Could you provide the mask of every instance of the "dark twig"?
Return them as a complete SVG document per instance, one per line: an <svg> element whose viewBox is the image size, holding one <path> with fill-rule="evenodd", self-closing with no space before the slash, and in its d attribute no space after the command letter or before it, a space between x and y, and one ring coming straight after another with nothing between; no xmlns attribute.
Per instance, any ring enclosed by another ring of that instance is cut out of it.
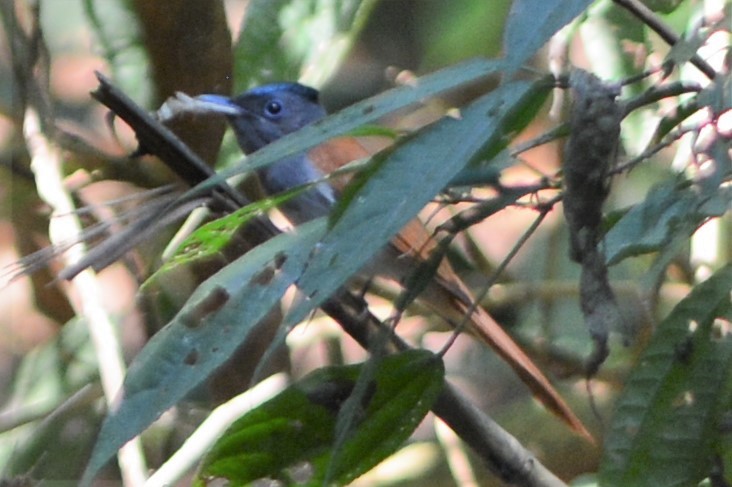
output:
<svg viewBox="0 0 732 487"><path fill-rule="evenodd" d="M455 215L437 227L436 232L444 231L448 233L455 234L465 230L469 227L478 223L508 206L516 203L518 199L524 196L547 188L547 184L537 184L539 185L524 186L512 188L502 188L502 192L499 196L481 202Z"/></svg>
<svg viewBox="0 0 732 487"><path fill-rule="evenodd" d="M556 196L555 198L541 205L538 217L534 221L513 246L509 252L492 274L488 280L484 283L466 312L465 317L456 327L456 331L461 330L468 322L469 317L475 312L477 308L487 295L491 287L495 284L511 262L528 240L536 231L554 205L561 200L561 196ZM457 331L443 348L444 352L450 347L457 336Z"/></svg>
<svg viewBox="0 0 732 487"><path fill-rule="evenodd" d="M648 8L638 0L612 0L618 5L624 8L630 12L651 28L655 32L666 42L670 45L676 45L680 38L672 28L665 23ZM704 60L697 54L691 57L690 62L696 67L708 78L712 81L716 76L716 71Z"/></svg>
<svg viewBox="0 0 732 487"><path fill-rule="evenodd" d="M668 135L664 140L653 146L646 149L642 153L623 163L616 165L613 169L609 171L609 176L620 174L626 171L632 170L635 166L651 157L662 150L674 144L684 136L688 134L697 132L699 128L695 126L694 127L684 128L678 130Z"/></svg>
<svg viewBox="0 0 732 487"><path fill-rule="evenodd" d="M140 145L140 150L157 156L188 184L194 185L214 175L214 171L177 137L158 122L149 114L140 108L122 92L112 85L110 81L98 71L96 74L100 84L99 88L91 93L94 98L109 108L117 115L124 120L134 129ZM218 186L237 206L243 206L248 203L242 195L226 184L222 184Z"/></svg>
<svg viewBox="0 0 732 487"><path fill-rule="evenodd" d="M654 87L648 90L636 97L623 103L623 117L627 116L631 112L641 107L661 100L666 98L678 96L688 93L698 93L702 91L702 87L697 83L677 82L658 87Z"/></svg>

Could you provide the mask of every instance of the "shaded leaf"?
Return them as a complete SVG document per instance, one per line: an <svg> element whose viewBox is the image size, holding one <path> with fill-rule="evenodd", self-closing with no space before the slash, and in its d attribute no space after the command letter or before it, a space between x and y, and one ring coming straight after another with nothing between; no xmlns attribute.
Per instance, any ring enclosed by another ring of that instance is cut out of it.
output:
<svg viewBox="0 0 732 487"><path fill-rule="evenodd" d="M631 208L607 233L604 240L606 260L610 266L628 257L647 253L659 250L679 234L686 239L700 223L703 217L698 213L699 196L689 188L680 188L677 182L660 184L651 190L644 201Z"/></svg>
<svg viewBox="0 0 732 487"><path fill-rule="evenodd" d="M549 1L535 0L517 0L512 3L506 26L503 44L510 69L517 69L534 55L553 35L577 16L593 2L589 0L553 0ZM542 22L536 22L539 17Z"/></svg>
<svg viewBox="0 0 732 487"><path fill-rule="evenodd" d="M510 83L481 98L462 110L460 119L444 118L413 136L407 137L391 149L375 156L376 163L368 171L354 178L331 215L331 228L318 247L299 282L299 287L311 300L302 303L291 312L288 321L293 324L300 321L316 306L334 292L352 275L359 270L462 169L485 154L492 152L496 133L501 133L504 117L511 113L527 99L533 99L533 91L538 86L527 82ZM419 176L419 184L405 186L402 182L413 179L415 174Z"/></svg>
<svg viewBox="0 0 732 487"><path fill-rule="evenodd" d="M680 65L690 61L697 53L707 40L707 37L714 31L711 29L702 31L698 30L693 31L688 37L679 39L671 48L664 60L664 63L673 63L677 65Z"/></svg>
<svg viewBox="0 0 732 487"><path fill-rule="evenodd" d="M628 380L622 397L618 402L611 427L605 443L605 453L600 472L601 485L649 485L682 486L695 485L709 473L714 444L719 434L717 422L722 409L727 406L729 370L732 365L732 339L728 333L714 327L715 319L730 320L732 316L730 293L732 289L732 266L727 266L696 287L687 298L680 302L661 324Z"/></svg>
<svg viewBox="0 0 732 487"><path fill-rule="evenodd" d="M248 157L246 163L221 171L185 194L185 198L207 193L230 177L240 174L249 173L292 155L305 151L329 139L347 134L364 125L374 122L384 116L441 93L487 77L500 71L504 66L503 61L497 60L476 59L452 66L420 78L414 85L395 88L355 104L326 118L279 139Z"/></svg>
<svg viewBox="0 0 732 487"><path fill-rule="evenodd" d="M166 410L175 404L205 379L233 353L260 321L279 301L285 291L298 277L314 243L323 235L325 221L316 220L302 226L296 234L283 234L252 250L217 273L200 285L174 319L152 338L130 367L124 382L121 401L105 420L81 485L89 485L95 474L122 445L145 429Z"/></svg>
<svg viewBox="0 0 732 487"><path fill-rule="evenodd" d="M199 486L206 479L223 476L236 485L250 482L263 477L291 480L298 470L305 471L305 485L322 485L329 467L331 474L328 484L344 485L365 472L392 453L408 438L430 408L442 388L444 371L442 361L427 351L410 351L381 359L368 386L368 393L360 398L357 407L350 410L355 427L334 453L333 447L337 420L343 404L350 396L365 365L329 367L314 372L276 397L236 421L216 443L203 461L199 474Z"/></svg>

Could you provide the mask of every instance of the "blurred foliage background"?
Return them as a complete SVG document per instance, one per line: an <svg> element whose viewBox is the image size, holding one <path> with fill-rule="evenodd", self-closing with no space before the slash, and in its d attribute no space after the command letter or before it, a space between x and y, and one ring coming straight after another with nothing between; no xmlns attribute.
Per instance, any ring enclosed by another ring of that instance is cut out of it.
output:
<svg viewBox="0 0 732 487"><path fill-rule="evenodd" d="M22 129L27 99L38 98L44 102L43 129L63 153L65 184L78 206L89 206L88 222L107 219L137 204L130 195L174 181L173 174L153 158L127 159L137 144L126 125L106 119L106 109L87 96L97 85L94 70L105 73L138 103L152 111L175 92L231 94L276 79L298 79L318 87L330 112L427 73L476 56L492 58L504 54L503 37L511 2L476 0L390 0L355 2L140 0L2 0L3 28L0 55L0 198L0 265L5 266L48 246L49 207L38 195ZM493 287L484 303L550 375L598 440L596 445L587 444L537 405L509 369L490 352L462 337L445 357L448 378L537 455L560 478L582 485L581 475L597 473L613 405L658 323L701 279L730 260L729 215L715 221L711 236L697 232L692 239L675 239L671 250L634 256L611 267L610 278L625 319L611 339L612 354L588 387L583 375L583 361L593 348L578 305L578 266L568 259L567 231L560 211L552 211ZM0 471L5 478L23 476L74 485L83 469L104 414L98 364L85 324L75 311L81 301L70 286L53 278L63 264L56 262L4 286L0 298L0 392ZM566 53L572 64L610 80L619 80L660 65L671 49L636 18L610 1L597 1L555 38L553 46ZM357 482L361 485L450 485L475 479L478 485L501 485L469 450L458 448L469 462L462 472L448 462L454 440L427 418L398 454ZM97 275L102 305L112 319L126 362L131 360L159 326L136 297L140 282L156 268L171 232L157 236L124 260ZM221 374L146 432L142 441L150 468L162 464L215 404L242 391L269 339L265 335L239 356L234 375ZM451 259L467 282L479 286L503 259L537 215L527 204L506 208L458 237ZM271 366L297 377L326 363L355 362L365 354L353 341L339 336L328 319L318 316L297 332ZM689 169L685 141L658 152L617 179L604 210L617 221L629 207L644 201L657 184L670 182ZM706 7L709 16L726 10L728 29L730 4L689 1L645 2L696 49L707 40L705 57L727 57L725 90L729 90L729 33L720 27L721 45L697 34ZM503 185L527 184L560 171L562 140L552 140L506 163L499 177ZM486 91L492 82L459 90L388 117L383 124L402 131L421 127ZM624 122L621 162L639 154L651 139L660 119L680 105L676 96L634 111ZM219 153L222 137L229 153L237 153L222 121L184 119L173 128L210 165L227 162ZM436 350L447 336L426 326L425 310L416 310L400 327L400 333ZM546 105L514 143L523 143L558 125L564 115L552 115ZM342 32L329 32L317 11L341 4ZM556 59L547 47L531 60L531 70L544 73ZM656 81L652 80L625 87L623 99L638 95ZM422 215L434 221L444 220L450 212L432 205ZM702 78L686 64L672 75L688 81ZM388 313L388 300L373 297L373 308ZM282 29L278 45L267 44L272 29ZM112 483L119 473L111 466L102 476ZM721 448L719 457L729 466L729 449ZM247 26L249 14L260 23ZM102 203L119 201L112 209Z"/></svg>

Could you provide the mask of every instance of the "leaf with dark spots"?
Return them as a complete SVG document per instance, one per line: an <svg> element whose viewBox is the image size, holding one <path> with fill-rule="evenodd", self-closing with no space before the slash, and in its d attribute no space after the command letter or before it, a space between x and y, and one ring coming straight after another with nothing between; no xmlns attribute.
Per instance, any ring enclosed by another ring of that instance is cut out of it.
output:
<svg viewBox="0 0 732 487"><path fill-rule="evenodd" d="M192 349L186 356L183 362L187 365L195 365L198 361L199 356L199 352L195 349Z"/></svg>
<svg viewBox="0 0 732 487"><path fill-rule="evenodd" d="M322 238L326 225L325 220L316 220L300 226L297 233L280 235L255 248L212 276L199 286L176 317L152 338L130 366L123 385L124 398L116 409L108 415L102 427L81 485L90 485L95 474L122 445L143 430L163 413L211 375L248 339L261 321L280 301L284 293L297 279L313 245ZM288 257L267 286L260 286L254 282L263 267L269 267L283 251ZM192 317L202 316L202 324L194 327L189 326ZM196 354L191 354L192 344L196 346Z"/></svg>
<svg viewBox="0 0 732 487"><path fill-rule="evenodd" d="M274 263L274 268L277 270L281 269L287 260L287 256L284 252L280 252L275 256Z"/></svg>
<svg viewBox="0 0 732 487"><path fill-rule="evenodd" d="M191 309L181 315L179 319L184 326L191 327L197 327L203 320L208 315L217 311L226 304L230 297L229 293L223 287L214 287L207 296L206 296Z"/></svg>
<svg viewBox="0 0 732 487"><path fill-rule="evenodd" d="M275 274L275 270L268 266L267 266L258 273L256 274L252 280L252 284L253 283L260 286L267 286L272 280Z"/></svg>

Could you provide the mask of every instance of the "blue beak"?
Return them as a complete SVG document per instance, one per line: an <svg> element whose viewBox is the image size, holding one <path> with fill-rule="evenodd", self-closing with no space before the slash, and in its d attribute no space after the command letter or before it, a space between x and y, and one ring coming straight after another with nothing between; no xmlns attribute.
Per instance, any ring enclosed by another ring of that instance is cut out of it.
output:
<svg viewBox="0 0 732 487"><path fill-rule="evenodd" d="M242 108L232 102L230 98L221 95L203 94L205 95L200 95L194 98L202 107L210 110L210 111L233 116L239 115L243 112Z"/></svg>

